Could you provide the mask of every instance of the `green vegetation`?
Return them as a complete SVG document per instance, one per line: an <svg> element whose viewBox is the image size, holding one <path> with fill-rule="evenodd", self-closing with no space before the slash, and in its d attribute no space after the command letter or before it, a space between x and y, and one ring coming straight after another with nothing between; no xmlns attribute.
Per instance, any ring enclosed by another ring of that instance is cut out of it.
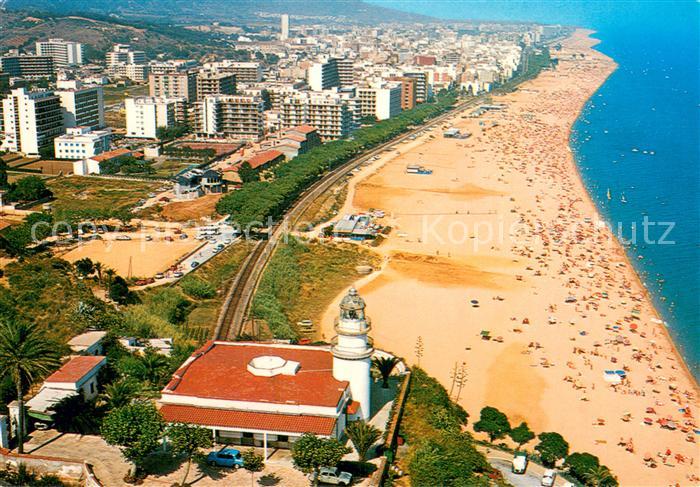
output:
<svg viewBox="0 0 700 487"><path fill-rule="evenodd" d="M299 195L304 190L320 178L327 170L337 167L369 148L374 147L405 132L410 128L449 110L456 100L455 95L447 94L434 103L426 103L369 127L356 131L351 140L340 140L327 143L274 168L274 179L266 181L256 181L245 184L241 190L227 194L217 203L217 211L223 215L228 215L243 228L264 225L268 217L275 219L279 218Z"/></svg>
<svg viewBox="0 0 700 487"><path fill-rule="evenodd" d="M254 487L255 483L255 473L259 472L263 470L265 465L265 460L263 456L258 454L251 448L246 450L241 453L241 455L243 462L243 468L251 473L251 487Z"/></svg>
<svg viewBox="0 0 700 487"><path fill-rule="evenodd" d="M156 136L162 143L170 141L176 139L185 135L190 130L188 126L183 124L179 124L171 127L167 127L163 126L157 128L156 132Z"/></svg>
<svg viewBox="0 0 700 487"><path fill-rule="evenodd" d="M467 413L458 405L451 401L447 392L435 379L429 376L421 368L413 367L411 381L399 434L409 443L409 449L406 459L412 486L435 485L488 485L488 479L484 476L491 470L484 456L476 450L471 436L461 430L467 421Z"/></svg>
<svg viewBox="0 0 700 487"><path fill-rule="evenodd" d="M400 361L400 359L394 356L388 356L384 357L376 357L372 359L372 367L380 373L382 380L382 388L388 389L389 385L389 378L395 367Z"/></svg>
<svg viewBox="0 0 700 487"><path fill-rule="evenodd" d="M165 423L160 413L151 402L138 402L111 411L104 419L101 430L101 434L107 443L120 447L124 458L133 464L132 477L136 477L138 470L142 468L147 457L158 447L162 433L165 429Z"/></svg>
<svg viewBox="0 0 700 487"><path fill-rule="evenodd" d="M256 318L265 320L273 337L287 339L298 339L298 333L293 324L304 319L318 320L328 305L339 292L353 282L356 265L378 265L379 259L369 251L352 244L321 244L317 242L305 243L289 235L287 243L280 243L275 253L265 270L252 305L252 314Z"/></svg>
<svg viewBox="0 0 700 487"><path fill-rule="evenodd" d="M321 467L331 467L336 466L343 456L351 451L337 440L333 438L322 439L311 433L305 433L294 443L292 451L292 458L295 467L305 473L313 473L313 485L317 485L318 481L318 474Z"/></svg>
<svg viewBox="0 0 700 487"><path fill-rule="evenodd" d="M538 435L540 442L534 447L539 453L543 464L548 467L553 467L558 460L566 458L569 451L569 445L559 433L553 432L545 432Z"/></svg>
<svg viewBox="0 0 700 487"><path fill-rule="evenodd" d="M0 370L3 376L10 376L16 388L16 397L20 411L24 411L24 403L23 396L29 386L38 379L47 375L60 364L60 357L57 347L51 342L47 338L37 325L17 321L4 317L0 325ZM18 429L21 432L25 431L24 414L19 414ZM23 453L24 438L21 433L18 437L18 452Z"/></svg>
<svg viewBox="0 0 700 487"><path fill-rule="evenodd" d="M522 445L530 441L535 438L535 434L531 431L526 422L522 422L520 425L512 429L508 434L513 441L518 444L518 451L522 446Z"/></svg>
<svg viewBox="0 0 700 487"><path fill-rule="evenodd" d="M48 487L68 486L69 485L61 481L59 477L49 474L43 474L37 473L29 469L25 464L20 462L16 470L5 469L0 471L0 480L4 485L17 486Z"/></svg>
<svg viewBox="0 0 700 487"><path fill-rule="evenodd" d="M147 84L142 85L124 85L120 86L114 85L103 86L103 97L105 105L110 105L122 102L125 98L129 97L144 96L148 95L149 88Z"/></svg>
<svg viewBox="0 0 700 487"><path fill-rule="evenodd" d="M502 438L510 432L511 428L508 420L505 414L493 407L486 406L480 411L480 420L473 425L474 430L477 432L484 432L488 434L489 438L492 443L497 439Z"/></svg>
<svg viewBox="0 0 700 487"><path fill-rule="evenodd" d="M366 460L368 452L372 445L380 439L381 433L376 427L362 420L357 420L349 423L345 429L345 433L350 439L358 454L359 460L363 462Z"/></svg>
<svg viewBox="0 0 700 487"><path fill-rule="evenodd" d="M211 447L213 443L211 430L202 427L185 424L173 424L167 428L167 436L172 448L173 454L184 456L187 462L185 471L180 486L183 487L187 485L187 481L192 461L196 457L201 455L201 449Z"/></svg>
<svg viewBox="0 0 700 487"><path fill-rule="evenodd" d="M35 241L34 236L38 241L50 235L53 222L53 218L49 213L33 213L27 216L22 224L10 227L4 230L0 235L0 247L13 256L25 255L29 253L29 248Z"/></svg>
<svg viewBox="0 0 700 487"><path fill-rule="evenodd" d="M132 216L130 212L131 208L135 206L138 200L162 185L158 182L153 182L81 177L72 176L59 178L49 181L48 185L56 199L53 203L54 220L72 222L93 219L117 218L123 221L129 220Z"/></svg>
<svg viewBox="0 0 700 487"><path fill-rule="evenodd" d="M151 174L155 172L155 170L149 162L130 156L124 156L104 161L100 163L100 173L110 175L121 174L129 175L136 174Z"/></svg>
<svg viewBox="0 0 700 487"><path fill-rule="evenodd" d="M44 180L37 176L28 176L20 179L13 183L9 184L9 189L4 198L10 202L32 202L44 198L52 197L52 192L47 188Z"/></svg>

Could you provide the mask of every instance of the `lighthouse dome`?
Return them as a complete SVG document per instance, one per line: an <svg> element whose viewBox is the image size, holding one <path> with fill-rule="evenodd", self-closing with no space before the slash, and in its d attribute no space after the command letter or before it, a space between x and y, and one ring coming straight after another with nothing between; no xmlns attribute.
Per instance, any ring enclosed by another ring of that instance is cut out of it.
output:
<svg viewBox="0 0 700 487"><path fill-rule="evenodd" d="M356 289L353 286L344 297L341 301L340 305L341 309L353 310L357 310L364 309L366 306L364 299L359 295Z"/></svg>

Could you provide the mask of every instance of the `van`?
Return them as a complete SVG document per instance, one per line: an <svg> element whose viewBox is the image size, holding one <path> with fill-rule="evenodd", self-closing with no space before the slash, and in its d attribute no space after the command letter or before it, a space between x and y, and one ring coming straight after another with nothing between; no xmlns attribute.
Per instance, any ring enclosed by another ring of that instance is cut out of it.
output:
<svg viewBox="0 0 700 487"><path fill-rule="evenodd" d="M516 474L524 474L527 468L528 461L526 452L517 452L513 458L512 463L512 472Z"/></svg>
<svg viewBox="0 0 700 487"><path fill-rule="evenodd" d="M554 485L555 480L556 476L556 472L552 469L547 469L544 473L541 480L541 485L544 487L553 487Z"/></svg>

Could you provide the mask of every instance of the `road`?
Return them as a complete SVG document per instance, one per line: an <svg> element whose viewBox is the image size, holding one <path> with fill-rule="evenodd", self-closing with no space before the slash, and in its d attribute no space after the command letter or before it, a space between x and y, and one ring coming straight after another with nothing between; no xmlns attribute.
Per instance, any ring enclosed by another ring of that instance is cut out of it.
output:
<svg viewBox="0 0 700 487"><path fill-rule="evenodd" d="M543 466L533 462L529 462L526 472L522 475L512 473L511 468L513 454L479 445L478 444L477 449L484 454L491 465L502 473L507 482L516 487L537 487L541 486L541 480L545 470ZM560 476L555 477L555 487L564 487L572 485Z"/></svg>

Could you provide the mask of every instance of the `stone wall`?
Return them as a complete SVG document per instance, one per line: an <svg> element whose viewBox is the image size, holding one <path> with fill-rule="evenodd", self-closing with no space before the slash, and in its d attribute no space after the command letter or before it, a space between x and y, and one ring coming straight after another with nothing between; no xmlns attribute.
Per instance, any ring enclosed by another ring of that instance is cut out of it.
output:
<svg viewBox="0 0 700 487"><path fill-rule="evenodd" d="M102 485L95 476L90 465L80 460L46 456L14 453L4 448L0 448L0 460L5 467L16 469L20 464L24 464L29 469L39 474L52 474L57 476L63 480L88 487L102 487Z"/></svg>

